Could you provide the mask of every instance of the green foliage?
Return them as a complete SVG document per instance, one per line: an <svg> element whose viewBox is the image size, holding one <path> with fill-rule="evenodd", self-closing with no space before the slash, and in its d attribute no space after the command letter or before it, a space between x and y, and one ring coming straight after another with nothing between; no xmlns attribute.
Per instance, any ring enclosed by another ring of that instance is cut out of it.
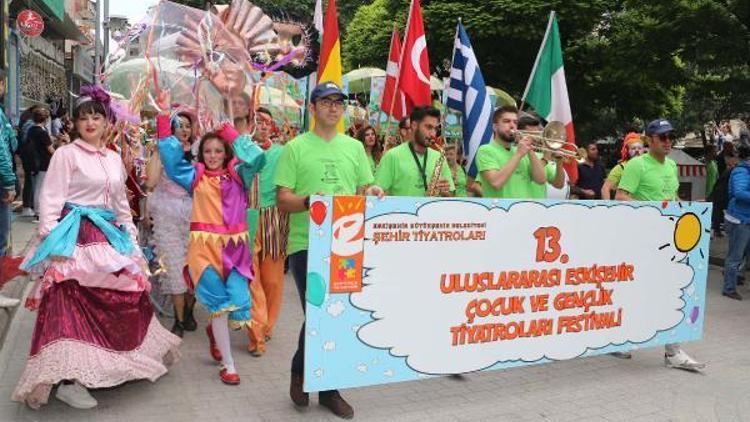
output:
<svg viewBox="0 0 750 422"><path fill-rule="evenodd" d="M706 121L730 118L748 113L750 106L750 1L744 0L471 0L422 0L432 72L440 76L448 75L457 19L461 18L470 37L487 84L502 88L520 100L542 38L550 10L556 10L562 39L567 81L578 138L583 141L620 134L634 121L646 122L660 116L672 118L684 130L699 130ZM345 70L366 66L386 67L391 32L395 22L402 36L410 0L337 0ZM257 0L256 4L265 10L281 9L312 17L315 0ZM201 0L184 0L179 2L202 6Z"/></svg>

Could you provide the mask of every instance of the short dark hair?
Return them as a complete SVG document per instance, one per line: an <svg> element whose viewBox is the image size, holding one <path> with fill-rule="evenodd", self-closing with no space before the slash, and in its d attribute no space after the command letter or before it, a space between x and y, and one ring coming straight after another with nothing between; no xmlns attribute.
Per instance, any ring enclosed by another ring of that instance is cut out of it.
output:
<svg viewBox="0 0 750 422"><path fill-rule="evenodd" d="M527 113L523 113L523 115L519 117L517 127L519 130L523 130L531 126L537 126L541 125L541 121L539 118L532 114Z"/></svg>
<svg viewBox="0 0 750 422"><path fill-rule="evenodd" d="M255 111L257 115L257 113L261 113L266 114L272 118L273 118L273 115L269 109L261 106L262 107L257 107Z"/></svg>
<svg viewBox="0 0 750 422"><path fill-rule="evenodd" d="M227 167L229 163L234 157L232 145L227 141L220 137L217 133L213 132L209 132L204 134L200 141L199 146L197 157L197 161L205 165L205 159L203 155L203 150L206 143L212 140L219 140L223 144L225 151L225 157L223 165L223 169Z"/></svg>
<svg viewBox="0 0 750 422"><path fill-rule="evenodd" d="M746 160L746 159L750 158L750 146L742 145L740 145L737 149L738 154L738 158L742 160Z"/></svg>
<svg viewBox="0 0 750 422"><path fill-rule="evenodd" d="M408 117L403 117L399 122L399 129L409 129L410 125L410 118Z"/></svg>
<svg viewBox="0 0 750 422"><path fill-rule="evenodd" d="M411 122L421 122L424 118L429 116L434 117L440 120L440 111L433 107L427 106L423 107L415 107L410 116Z"/></svg>
<svg viewBox="0 0 750 422"><path fill-rule="evenodd" d="M32 118L35 123L42 123L46 121L50 116L50 112L47 108L43 107L37 107L32 113Z"/></svg>
<svg viewBox="0 0 750 422"><path fill-rule="evenodd" d="M496 123L503 114L507 113L511 113L518 114L518 108L512 105L504 105L500 107L499 107L494 111L493 118L493 123Z"/></svg>

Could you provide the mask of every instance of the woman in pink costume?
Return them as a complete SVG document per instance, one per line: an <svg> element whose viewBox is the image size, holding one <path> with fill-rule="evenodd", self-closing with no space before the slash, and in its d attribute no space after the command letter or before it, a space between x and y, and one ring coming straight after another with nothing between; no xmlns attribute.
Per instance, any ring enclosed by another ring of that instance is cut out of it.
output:
<svg viewBox="0 0 750 422"><path fill-rule="evenodd" d="M177 359L180 339L164 328L155 317L149 299L149 283L145 260L140 252L126 194L126 173L120 156L105 146L105 133L113 113L109 106L109 95L99 87L84 87L73 114L78 139L60 148L53 155L40 197L39 245L30 251L21 267L38 279L26 305L38 311L28 361L12 397L36 409L46 403L53 386L58 385L56 397L75 408L91 408L98 405L88 389L112 387L131 380L146 379L154 381L167 372L165 365Z"/></svg>

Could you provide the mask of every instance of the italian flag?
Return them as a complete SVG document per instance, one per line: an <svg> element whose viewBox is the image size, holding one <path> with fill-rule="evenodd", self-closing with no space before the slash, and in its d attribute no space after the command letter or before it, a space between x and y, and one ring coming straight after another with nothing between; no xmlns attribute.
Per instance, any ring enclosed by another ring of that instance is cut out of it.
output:
<svg viewBox="0 0 750 422"><path fill-rule="evenodd" d="M531 105L541 117L547 121L559 121L566 125L567 141L573 143L567 148L574 151L575 136L562 56L561 42L555 12L552 10L544 37L523 96L522 102ZM564 167L571 183L575 183L578 177L577 164L573 159L564 161Z"/></svg>

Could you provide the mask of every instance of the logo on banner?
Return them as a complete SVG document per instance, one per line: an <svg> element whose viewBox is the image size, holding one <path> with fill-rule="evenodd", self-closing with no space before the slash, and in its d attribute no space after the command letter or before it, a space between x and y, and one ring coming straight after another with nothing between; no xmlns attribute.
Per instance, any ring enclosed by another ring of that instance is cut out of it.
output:
<svg viewBox="0 0 750 422"><path fill-rule="evenodd" d="M333 199L330 287L330 293L345 293L360 292L362 288L362 271L363 255L365 198L354 196L340 196Z"/></svg>
<svg viewBox="0 0 750 422"><path fill-rule="evenodd" d="M17 29L23 34L29 37L37 37L44 31L44 22L42 17L37 12L27 9L19 13L16 23Z"/></svg>

